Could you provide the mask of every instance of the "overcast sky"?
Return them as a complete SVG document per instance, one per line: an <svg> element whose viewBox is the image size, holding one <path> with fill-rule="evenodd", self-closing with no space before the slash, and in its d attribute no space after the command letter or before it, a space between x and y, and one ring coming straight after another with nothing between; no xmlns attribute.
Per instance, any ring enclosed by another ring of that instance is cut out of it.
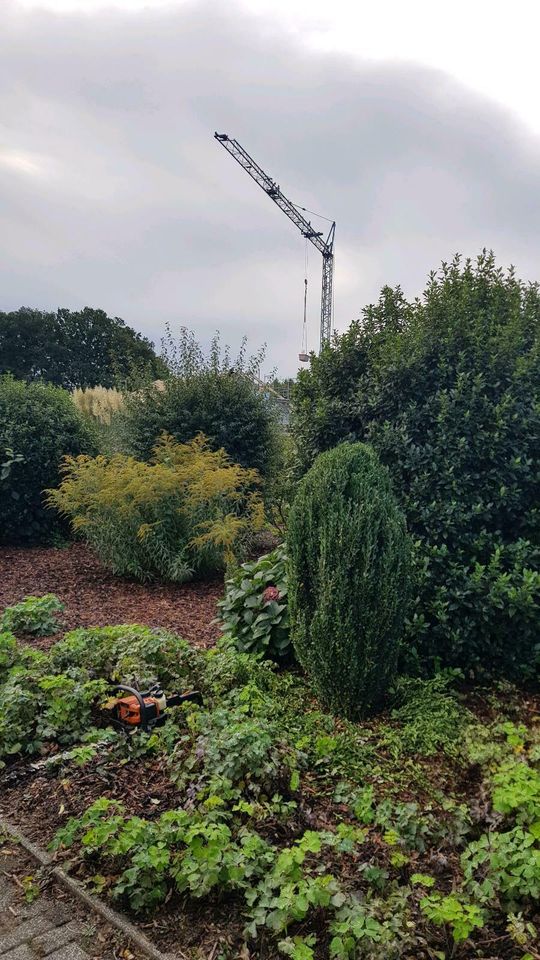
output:
<svg viewBox="0 0 540 960"><path fill-rule="evenodd" d="M191 0L117 0L105 6L100 0L0 0L0 309L97 306L117 315L159 343L165 324L190 326L205 342L217 327L234 347L245 332L253 348L268 342L268 369L275 364L283 374L295 372L300 345L305 248L294 227L212 138L215 129L236 137L294 201L336 220L335 321L342 330L386 284L401 284L411 298L421 291L428 271L457 251L472 255L491 246L503 265L514 263L523 277L540 280L540 111L537 45L540 17L538 0L514 0L513 5L456 0L449 6L421 0L379 0L376 4L347 0ZM320 256L309 249L309 347L318 347Z"/></svg>

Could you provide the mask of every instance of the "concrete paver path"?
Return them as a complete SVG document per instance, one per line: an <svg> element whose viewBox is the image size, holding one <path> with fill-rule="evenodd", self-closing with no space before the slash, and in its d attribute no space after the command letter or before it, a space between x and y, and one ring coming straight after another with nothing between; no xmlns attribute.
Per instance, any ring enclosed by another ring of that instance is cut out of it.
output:
<svg viewBox="0 0 540 960"><path fill-rule="evenodd" d="M40 896L31 903L26 903L22 897L20 888L13 878L13 857L0 849L0 960L90 960L91 955L85 947L92 935L91 927L86 928L73 916L73 912L65 902L51 900Z"/></svg>

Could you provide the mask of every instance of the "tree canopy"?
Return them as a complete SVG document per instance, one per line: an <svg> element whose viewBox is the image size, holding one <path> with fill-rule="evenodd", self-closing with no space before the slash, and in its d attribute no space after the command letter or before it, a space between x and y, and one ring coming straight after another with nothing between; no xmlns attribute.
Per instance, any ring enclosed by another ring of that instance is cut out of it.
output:
<svg viewBox="0 0 540 960"><path fill-rule="evenodd" d="M152 342L125 324L122 319L109 317L103 310L86 307L78 312L63 308L53 312L23 308L10 312L0 312L0 374L12 374L15 378L29 382L44 381L69 389L99 385L110 387L129 377L135 372L159 378L164 368L163 362L156 356Z"/></svg>

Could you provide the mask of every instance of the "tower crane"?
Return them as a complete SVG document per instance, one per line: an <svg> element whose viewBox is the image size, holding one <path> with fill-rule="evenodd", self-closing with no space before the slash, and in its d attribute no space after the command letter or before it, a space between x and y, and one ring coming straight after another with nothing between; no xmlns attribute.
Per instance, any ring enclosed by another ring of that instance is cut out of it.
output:
<svg viewBox="0 0 540 960"><path fill-rule="evenodd" d="M335 221L331 221L331 226L325 240L323 232L316 231L308 219L301 214L301 209L291 202L282 192L280 188L265 172L238 142L226 134L214 132L215 138L288 217L300 231L302 235L313 244L322 255L322 278L320 336L320 349L330 341L332 330L333 296L333 282ZM301 353L299 359L308 360L307 354Z"/></svg>

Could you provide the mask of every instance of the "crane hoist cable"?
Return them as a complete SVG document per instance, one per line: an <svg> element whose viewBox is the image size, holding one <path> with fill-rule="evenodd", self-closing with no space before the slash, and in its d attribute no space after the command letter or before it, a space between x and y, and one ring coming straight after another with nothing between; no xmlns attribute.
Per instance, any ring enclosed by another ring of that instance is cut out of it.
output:
<svg viewBox="0 0 540 960"><path fill-rule="evenodd" d="M303 318L302 335L300 357L308 355L307 330L307 304L308 282L308 242L306 237L305 244L304 287Z"/></svg>

